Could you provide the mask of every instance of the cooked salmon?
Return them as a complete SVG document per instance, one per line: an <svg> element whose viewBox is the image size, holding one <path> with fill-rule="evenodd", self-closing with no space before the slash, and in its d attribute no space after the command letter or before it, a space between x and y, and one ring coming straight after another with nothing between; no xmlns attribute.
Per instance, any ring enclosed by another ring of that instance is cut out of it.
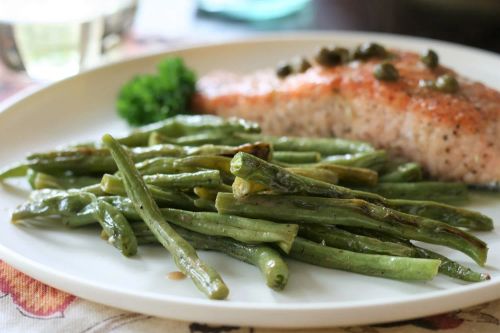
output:
<svg viewBox="0 0 500 333"><path fill-rule="evenodd" d="M221 71L211 73L201 78L198 83L198 92L194 101L195 107L199 112L216 114L222 116L236 116L259 122L265 133L279 135L316 136L324 137L333 136L367 141L392 153L421 163L435 179L462 181L472 184L490 184L500 182L500 92L459 76L443 65L431 70L421 62L418 53L393 51L396 57L391 61L399 72L400 78L394 82L376 80L373 74L374 67L381 61L374 59L365 62L355 61L342 66L328 67L314 65L305 72L290 75L282 79L278 78L273 70L264 70L243 76ZM419 86L419 80L434 80L445 72L457 76L460 87L458 91L450 94Z"/></svg>

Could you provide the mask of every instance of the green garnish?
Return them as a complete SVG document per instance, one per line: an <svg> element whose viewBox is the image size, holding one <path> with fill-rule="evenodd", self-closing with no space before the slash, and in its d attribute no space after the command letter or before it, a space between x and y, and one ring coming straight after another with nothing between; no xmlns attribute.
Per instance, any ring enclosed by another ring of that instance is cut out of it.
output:
<svg viewBox="0 0 500 333"><path fill-rule="evenodd" d="M180 114L189 113L189 106L191 98L195 90L196 74L184 65L182 59L176 57L164 59L158 66L156 74L146 74L137 76L128 82L121 88L116 105L117 105L118 114L130 124L136 126L143 125L155 122Z"/></svg>
<svg viewBox="0 0 500 333"><path fill-rule="evenodd" d="M459 90L459 84L456 78L449 74L445 74L440 76L435 80L419 80L419 87L424 88L428 88L436 90L445 93L453 94Z"/></svg>
<svg viewBox="0 0 500 333"><path fill-rule="evenodd" d="M431 49L428 49L425 54L422 55L420 59L421 59L422 63L423 63L428 67L432 69L437 67L439 63L439 58L436 52Z"/></svg>
<svg viewBox="0 0 500 333"><path fill-rule="evenodd" d="M276 75L280 78L284 78L291 74L292 74L293 70L291 65L287 63L280 63L277 68L276 71Z"/></svg>
<svg viewBox="0 0 500 333"><path fill-rule="evenodd" d="M387 57L388 53L385 48L381 45L376 43L371 42L367 42L360 45L355 49L353 56L354 59L365 60L367 60L371 58L383 58Z"/></svg>
<svg viewBox="0 0 500 333"><path fill-rule="evenodd" d="M349 52L346 48L338 47L328 48L324 47L320 49L315 57L315 61L322 66L327 67L331 67L335 66L340 65L347 62L349 57Z"/></svg>
<svg viewBox="0 0 500 333"><path fill-rule="evenodd" d="M438 77L435 82L435 86L437 90L447 93L455 93L459 88L459 84L457 80L454 76L447 74L445 74Z"/></svg>
<svg viewBox="0 0 500 333"><path fill-rule="evenodd" d="M399 76L399 73L395 67L395 66L390 63L386 62L384 62L375 66L373 73L373 74L378 80L387 81L394 81L398 80Z"/></svg>

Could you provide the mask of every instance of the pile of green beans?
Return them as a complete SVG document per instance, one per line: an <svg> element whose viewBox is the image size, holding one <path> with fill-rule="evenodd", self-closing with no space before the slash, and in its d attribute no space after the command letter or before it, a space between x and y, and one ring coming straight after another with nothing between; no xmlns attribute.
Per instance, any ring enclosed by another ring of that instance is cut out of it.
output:
<svg viewBox="0 0 500 333"><path fill-rule="evenodd" d="M325 267L398 280L427 281L439 273L468 282L489 280L489 275L464 266L413 241L446 246L470 256L480 267L486 263L488 246L470 232L493 230L493 221L482 214L452 205L468 199L467 187L460 183L445 183L426 179L419 163L390 160L385 151L377 150L367 143L335 138L303 138L262 135L257 124L239 119L225 119L212 116L178 116L137 130L126 136L115 138L107 134L98 142L70 146L59 150L29 154L25 160L0 172L0 181L15 177L26 177L33 190L28 201L17 207L12 215L12 222L22 225L28 223L42 227L58 223L70 229L93 225L99 228L101 237L127 257L136 255L142 246L161 245L169 252L179 270L191 279L196 287L210 299L226 299L229 289L216 269L200 259L196 250L217 251L257 267L261 272L267 285L277 291L284 289L289 278L287 258Z"/></svg>

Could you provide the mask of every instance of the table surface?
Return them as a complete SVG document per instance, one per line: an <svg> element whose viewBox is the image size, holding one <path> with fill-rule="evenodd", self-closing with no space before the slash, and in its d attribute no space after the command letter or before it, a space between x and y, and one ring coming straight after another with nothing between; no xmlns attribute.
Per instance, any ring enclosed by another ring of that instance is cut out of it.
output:
<svg viewBox="0 0 500 333"><path fill-rule="evenodd" d="M484 11L475 13L422 6L420 1L404 1L390 0L376 1L320 0L312 1L302 12L277 20L251 23L217 17L213 15L199 12L195 13L185 30L181 32L165 25L157 7L166 5L158 0L140 4L135 24L120 46L110 52L103 58L103 62L113 61L154 51L201 41L225 40L268 31L301 30L324 30L335 29L377 31L408 34L448 40L483 48L500 53L500 40L494 31L500 31L500 22L489 17ZM206 325L202 323L187 323L132 313L83 300L43 284L18 271L0 260L0 332L190 332L211 333L234 332L276 333L284 330ZM446 330L452 333L465 332L500 332L500 300L462 310L430 317L395 323L358 327L293 330L296 332L348 332L352 333L419 332ZM42 84L33 81L24 74L13 72L0 63L0 102L26 88Z"/></svg>

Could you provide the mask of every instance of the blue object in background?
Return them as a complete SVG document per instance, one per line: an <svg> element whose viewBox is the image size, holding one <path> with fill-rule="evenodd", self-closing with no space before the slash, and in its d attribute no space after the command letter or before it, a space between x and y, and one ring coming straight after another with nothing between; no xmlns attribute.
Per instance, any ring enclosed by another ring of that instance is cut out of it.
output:
<svg viewBox="0 0 500 333"><path fill-rule="evenodd" d="M237 19L251 21L257 21L273 19L283 17L302 10L311 0L198 0L198 8L203 11L214 14L218 14L224 16Z"/></svg>

